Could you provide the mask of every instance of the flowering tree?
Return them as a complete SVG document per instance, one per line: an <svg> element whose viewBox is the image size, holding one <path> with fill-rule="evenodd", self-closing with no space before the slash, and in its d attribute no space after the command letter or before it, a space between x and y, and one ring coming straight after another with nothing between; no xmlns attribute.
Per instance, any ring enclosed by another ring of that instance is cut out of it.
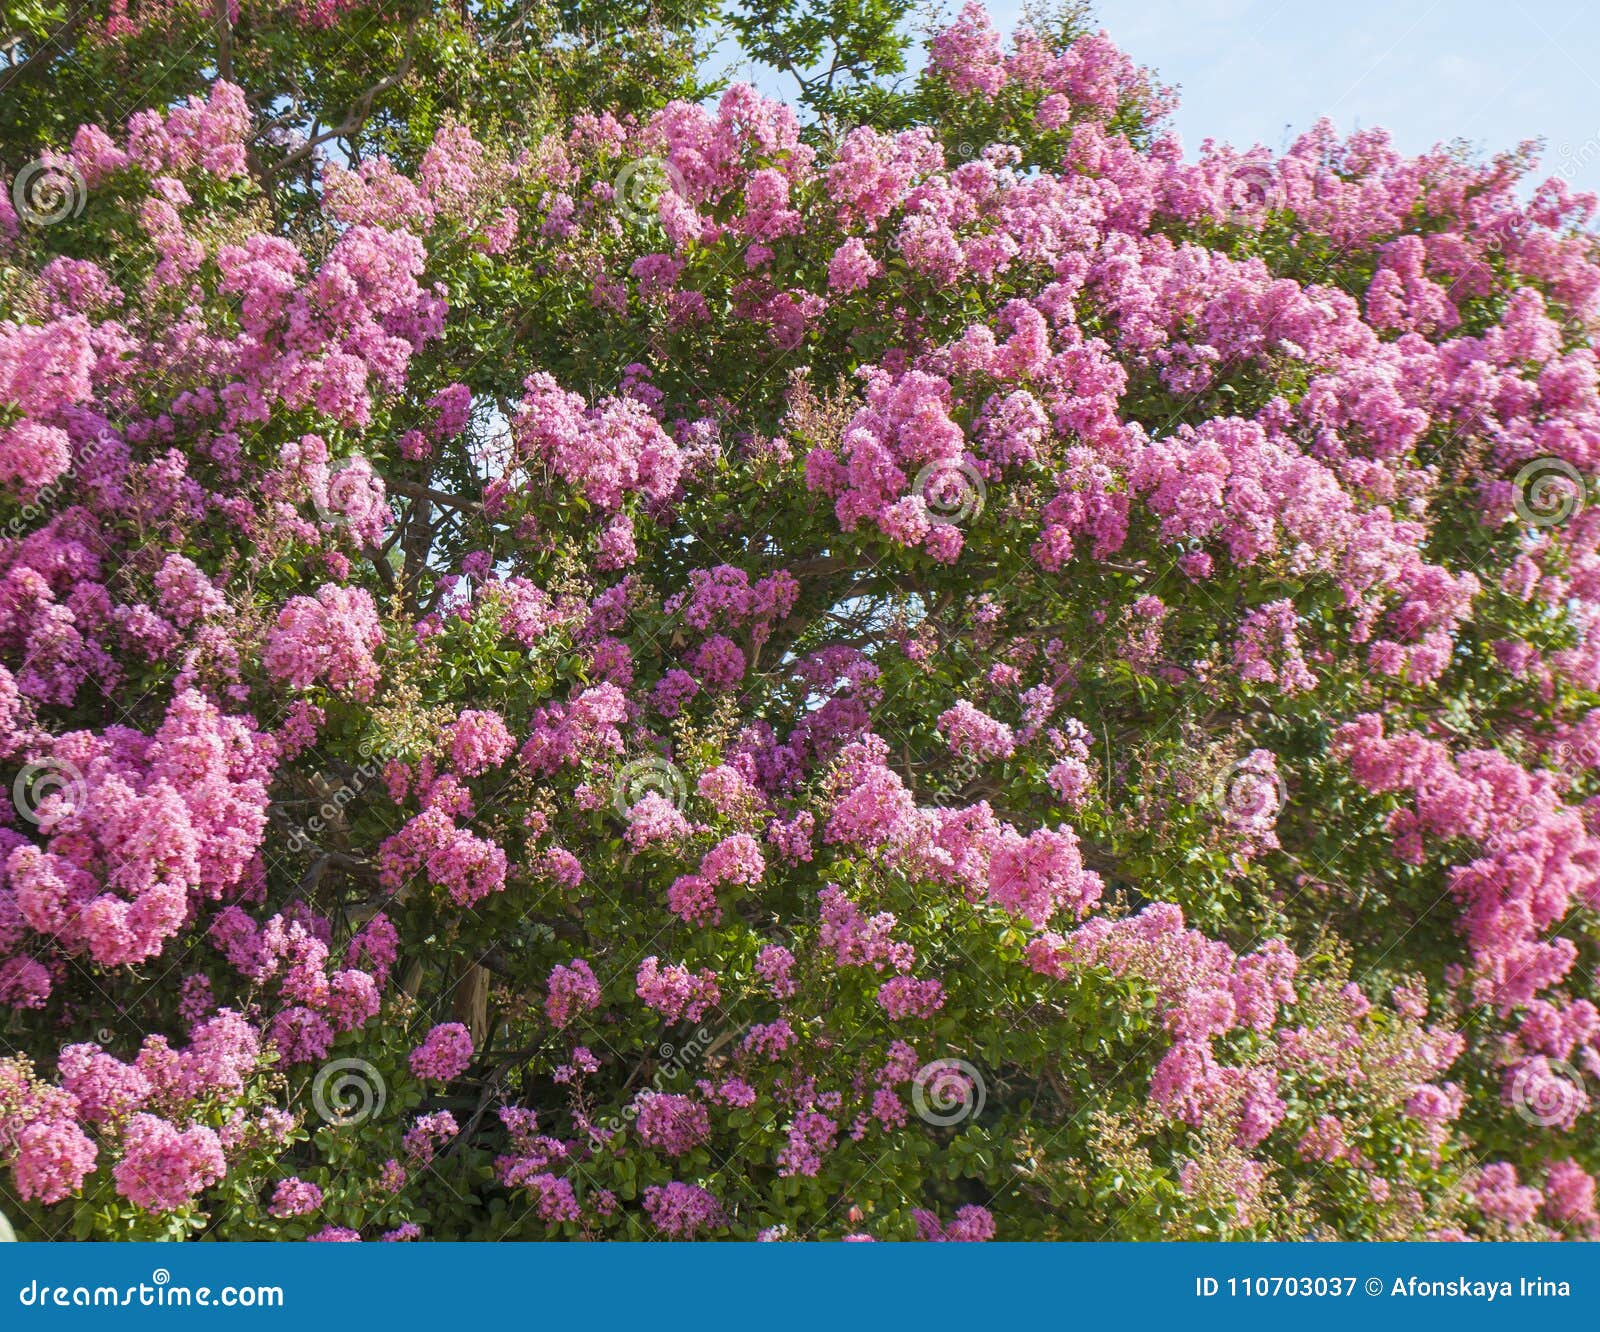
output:
<svg viewBox="0 0 1600 1332"><path fill-rule="evenodd" d="M14 800L0 833L0 1210L35 1237L594 1238L1590 1237L1600 1232L1591 1079L1599 1075L1600 511L1584 504L1600 465L1600 269L1587 197L1524 182L1530 155L1400 157L1381 134L1312 130L1281 157L1209 146L1189 161L1162 127L1168 95L1103 37L1066 24L1001 41L975 6L934 38L915 86L808 90L807 118L742 86L692 100L648 54L621 61L600 100L443 97L410 65L318 152L320 111L273 123L291 14L224 14L233 64L198 61L128 117L17 129L43 143L0 205L0 739ZM115 12L12 65L19 82L221 11L177 4ZM382 42L447 50L452 14L322 5L316 14ZM362 59L347 43L312 78L334 90ZM527 61L472 32L471 56L502 72Z"/></svg>

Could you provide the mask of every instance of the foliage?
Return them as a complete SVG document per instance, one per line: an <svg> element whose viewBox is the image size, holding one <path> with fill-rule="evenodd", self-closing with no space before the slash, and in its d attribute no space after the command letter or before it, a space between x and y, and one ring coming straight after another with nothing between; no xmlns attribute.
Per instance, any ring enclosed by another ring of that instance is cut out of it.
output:
<svg viewBox="0 0 1600 1332"><path fill-rule="evenodd" d="M1190 162L1161 127L1169 95L1107 40L1075 23L1002 42L975 7L933 38L926 70L888 92L901 60L887 9L839 45L847 88L808 87L811 121L739 84L702 104L688 8L626 45L545 43L591 23L584 9L258 10L230 17L231 64L154 60L155 45L214 16L180 3L74 36L48 63L62 100L26 91L6 149L32 152L0 217L0 743L17 806L0 839L0 1155L10 1218L28 1236L280 1238L915 1238L1589 1237L1594 1233L1595 909L1600 903L1600 518L1583 501L1600 464L1594 204L1553 181L1519 197L1527 156L1401 158L1380 132L1311 131L1282 156L1209 147ZM336 127L373 74L413 61L326 156L273 137L273 117ZM145 110L104 115L93 90L123 60L162 70ZM777 7L773 20L836 41L843 11Z"/></svg>

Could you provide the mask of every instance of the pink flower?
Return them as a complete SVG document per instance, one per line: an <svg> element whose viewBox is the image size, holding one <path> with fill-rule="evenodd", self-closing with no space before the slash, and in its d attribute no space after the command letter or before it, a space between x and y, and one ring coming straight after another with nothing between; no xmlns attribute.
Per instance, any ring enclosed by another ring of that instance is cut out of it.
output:
<svg viewBox="0 0 1600 1332"><path fill-rule="evenodd" d="M626 836L629 845L637 850L659 845L671 845L688 837L691 831L688 821L673 803L656 791L649 791L628 809L629 826Z"/></svg>
<svg viewBox="0 0 1600 1332"><path fill-rule="evenodd" d="M636 993L645 1004L673 1022L684 1020L698 1023L708 1009L720 1002L721 997L715 973L703 968L697 975L681 964L661 965L654 955L645 958L639 966L636 977Z"/></svg>
<svg viewBox="0 0 1600 1332"><path fill-rule="evenodd" d="M652 1147L672 1156L681 1155L706 1140L710 1133L710 1123L705 1107L685 1096L647 1091L636 1097L634 1104L636 1112L635 1123L641 1138Z"/></svg>
<svg viewBox="0 0 1600 1332"><path fill-rule="evenodd" d="M150 1212L171 1211L189 1204L204 1189L221 1181L226 1169L222 1147L214 1130L194 1123L181 1131L164 1118L141 1112L130 1118L124 1132L122 1154L112 1171L118 1193Z"/></svg>
<svg viewBox="0 0 1600 1332"><path fill-rule="evenodd" d="M610 398L591 408L578 396L560 389L550 376L541 372L528 377L522 410L513 425L524 454L545 461L557 475L582 492L593 503L607 510L619 507L625 494L637 491L652 499L664 499L675 488L683 464L679 450L644 406L635 400Z"/></svg>
<svg viewBox="0 0 1600 1332"><path fill-rule="evenodd" d="M462 777L477 777L504 762L514 750L515 743L502 718L496 712L470 709L462 712L448 729L449 754L452 768Z"/></svg>
<svg viewBox="0 0 1600 1332"><path fill-rule="evenodd" d="M644 1207L657 1229L670 1238L691 1239L724 1225L726 1220L720 1205L710 1193L700 1187L673 1180L665 1186L650 1186L644 1192Z"/></svg>
<svg viewBox="0 0 1600 1332"><path fill-rule="evenodd" d="M588 963L582 959L573 959L570 965L558 965L553 968L547 981L546 1012L552 1024L559 1029L566 1026L579 1013L597 1008L601 1001L601 989Z"/></svg>
<svg viewBox="0 0 1600 1332"><path fill-rule="evenodd" d="M983 762L1010 757L1016 747L1012 728L988 716L963 699L939 716L938 729L953 752Z"/></svg>
<svg viewBox="0 0 1600 1332"><path fill-rule="evenodd" d="M52 1205L78 1193L96 1164L97 1152L95 1145L76 1124L66 1119L42 1118L25 1125L17 1135L13 1169L17 1190L22 1198Z"/></svg>
<svg viewBox="0 0 1600 1332"><path fill-rule="evenodd" d="M779 1176L816 1176L820 1170L825 1156L835 1143L838 1127L835 1121L816 1111L799 1114L789 1129L787 1145L778 1155Z"/></svg>
<svg viewBox="0 0 1600 1332"><path fill-rule="evenodd" d="M736 833L725 838L705 854L700 863L700 873L709 883L749 885L759 882L767 869L759 846L753 837L745 833Z"/></svg>
<svg viewBox="0 0 1600 1332"><path fill-rule="evenodd" d="M436 805L420 813L380 845L378 858L380 882L392 891L397 890L418 874L444 887L452 900L466 908L504 889L508 862L503 847L457 826L451 812Z"/></svg>
<svg viewBox="0 0 1600 1332"><path fill-rule="evenodd" d="M380 675L372 653L383 641L383 632L372 597L365 590L326 583L314 597L298 596L288 601L268 635L262 661L268 673L301 690L323 681L333 690L359 699L369 697Z"/></svg>
<svg viewBox="0 0 1600 1332"><path fill-rule="evenodd" d="M1006 81L999 39L983 6L969 0L954 23L934 36L929 49L930 65L941 73L952 89L963 94L980 94L991 101Z"/></svg>
<svg viewBox="0 0 1600 1332"><path fill-rule="evenodd" d="M446 1110L418 1116L402 1138L402 1144L409 1159L420 1165L425 1165L432 1161L438 1148L455 1137L460 1130L453 1115Z"/></svg>
<svg viewBox="0 0 1600 1332"><path fill-rule="evenodd" d="M859 237L850 237L839 245L829 262L828 281L830 290L844 294L864 288L883 271L882 264L873 257Z"/></svg>
<svg viewBox="0 0 1600 1332"><path fill-rule="evenodd" d="M1104 888L1098 875L1083 868L1075 834L1069 827L1056 829L1041 829L1024 838L1012 832L1002 836L992 853L987 885L989 896L1000 905L1043 927L1060 908L1082 917L1099 899Z"/></svg>
<svg viewBox="0 0 1600 1332"><path fill-rule="evenodd" d="M717 902L715 885L700 875L683 875L674 880L668 890L668 904L672 911L685 921L703 925L719 923L723 915Z"/></svg>
<svg viewBox="0 0 1600 1332"><path fill-rule="evenodd" d="M782 1000L795 995L797 987L791 975L796 960L789 950L779 945L767 945L761 949L757 959L756 972L766 980L775 998Z"/></svg>
<svg viewBox="0 0 1600 1332"><path fill-rule="evenodd" d="M927 1018L944 1006L944 987L936 980L919 981L907 976L897 976L880 986L876 996L879 1004L892 1019L912 1017Z"/></svg>
<svg viewBox="0 0 1600 1332"><path fill-rule="evenodd" d="M914 1209L913 1214L921 1240L935 1242L984 1242L993 1239L996 1231L993 1215L985 1208L975 1204L968 1204L958 1209L955 1217L947 1226L941 1223L937 1215L924 1209Z"/></svg>
<svg viewBox="0 0 1600 1332"><path fill-rule="evenodd" d="M323 1193L317 1186L294 1177L290 1177L279 1181L275 1187L267 1210L272 1216L282 1219L311 1214L323 1205Z"/></svg>
<svg viewBox="0 0 1600 1332"><path fill-rule="evenodd" d="M412 1071L417 1077L447 1082L459 1076L470 1064L473 1053L473 1043L465 1026L459 1023L444 1023L431 1028L423 1042L410 1053L409 1062Z"/></svg>

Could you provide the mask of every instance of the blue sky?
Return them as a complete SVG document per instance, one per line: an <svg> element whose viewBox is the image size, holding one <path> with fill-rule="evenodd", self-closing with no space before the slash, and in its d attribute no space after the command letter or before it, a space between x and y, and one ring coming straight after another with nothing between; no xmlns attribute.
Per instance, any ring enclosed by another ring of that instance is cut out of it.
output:
<svg viewBox="0 0 1600 1332"><path fill-rule="evenodd" d="M1324 114L1343 130L1380 125L1392 131L1401 150L1417 153L1439 142L1465 138L1484 153L1511 147L1523 139L1542 138L1546 145L1538 176L1563 175L1578 189L1600 192L1600 10L1581 0L1402 0L1342 0L1333 6L1295 0L1095 0L1095 16L1124 50L1179 89L1181 99L1175 122L1190 156L1207 136L1245 146L1259 141L1276 150ZM998 28L1008 35L1022 13L1020 0L993 0L989 6Z"/></svg>

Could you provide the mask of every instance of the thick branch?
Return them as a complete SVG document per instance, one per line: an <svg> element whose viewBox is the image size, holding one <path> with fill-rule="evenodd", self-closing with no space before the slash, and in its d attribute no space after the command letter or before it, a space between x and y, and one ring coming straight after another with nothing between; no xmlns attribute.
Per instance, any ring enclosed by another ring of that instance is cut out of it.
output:
<svg viewBox="0 0 1600 1332"><path fill-rule="evenodd" d="M75 6L63 23L42 40L36 48L20 60L0 68L0 94L10 91L24 79L37 75L53 62L56 57L67 53L72 46L85 15L84 8ZM8 40L13 48L21 38L13 33Z"/></svg>
<svg viewBox="0 0 1600 1332"><path fill-rule="evenodd" d="M233 78L232 61L232 33L229 15L229 0L213 0L213 18L217 44L217 69L219 78L231 82Z"/></svg>
<svg viewBox="0 0 1600 1332"><path fill-rule="evenodd" d="M415 50L409 50L396 69L366 89L353 103L340 123L328 129L314 134L304 143L289 153L270 170L269 176L280 177L308 158L323 144L330 141L349 137L359 131L371 114L374 101L383 93L400 83L409 73L415 62Z"/></svg>
<svg viewBox="0 0 1600 1332"><path fill-rule="evenodd" d="M477 502L465 499L418 483L396 480L388 483L388 489L392 492L416 498L428 499L442 506L470 513L478 512L481 506Z"/></svg>

